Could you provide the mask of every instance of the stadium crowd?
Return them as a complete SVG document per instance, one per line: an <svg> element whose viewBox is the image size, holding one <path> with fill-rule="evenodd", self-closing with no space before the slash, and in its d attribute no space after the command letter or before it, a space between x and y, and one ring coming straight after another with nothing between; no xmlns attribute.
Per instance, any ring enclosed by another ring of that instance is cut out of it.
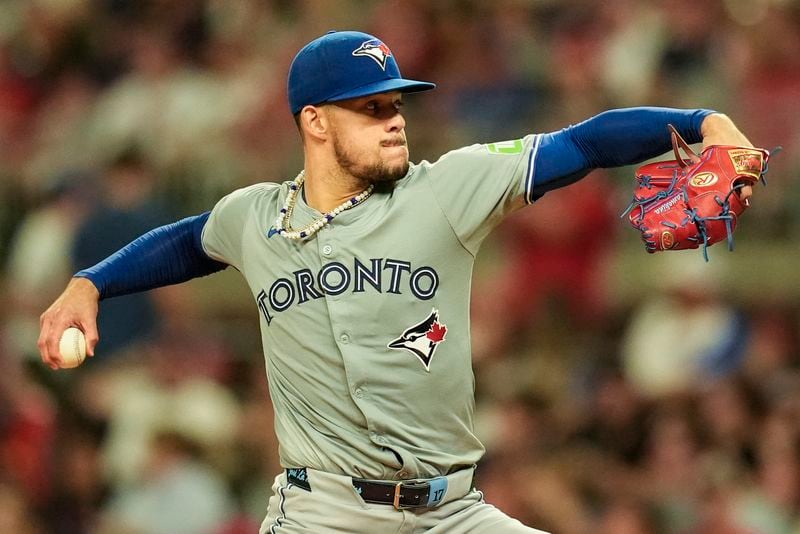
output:
<svg viewBox="0 0 800 534"><path fill-rule="evenodd" d="M359 29L378 35L393 49L406 77L436 81L437 91L406 98L411 159L435 159L449 149L559 128L610 108L638 105L714 108L730 115L757 146L783 145L738 232L735 253L715 245L708 264L697 251L649 256L618 215L630 199L632 168L596 172L574 186L556 191L511 218L486 241L476 272L472 311L479 433L488 448L477 479L488 500L528 524L560 534L787 534L800 532L800 281L796 275L800 213L791 207L800 194L800 5L790 0L604 0L438 0L206 0L8 0L0 3L0 376L0 533L254 533L265 514L270 484L279 469L255 305L242 281L232 272L102 304L97 355L77 369L52 372L38 361L38 318L77 269L93 264L151 227L209 209L222 195L245 184L292 179L302 163L300 142L286 103L285 78L294 50L330 29Z"/></svg>

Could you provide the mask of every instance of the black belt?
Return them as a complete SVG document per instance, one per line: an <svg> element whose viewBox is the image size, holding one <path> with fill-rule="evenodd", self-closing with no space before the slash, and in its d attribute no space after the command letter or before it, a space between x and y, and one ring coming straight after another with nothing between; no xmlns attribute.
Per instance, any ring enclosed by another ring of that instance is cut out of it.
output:
<svg viewBox="0 0 800 534"><path fill-rule="evenodd" d="M392 482L352 478L352 484L365 502L369 503L393 505L395 509L434 507L440 503L446 492L448 480L444 477L437 477L432 479Z"/></svg>
<svg viewBox="0 0 800 534"><path fill-rule="evenodd" d="M352 485L366 503L391 505L398 510L412 508L429 508L438 506L446 494L448 481L446 477L442 476L430 479L402 481L387 481L352 478ZM288 481L311 492L310 486L305 468L286 469Z"/></svg>

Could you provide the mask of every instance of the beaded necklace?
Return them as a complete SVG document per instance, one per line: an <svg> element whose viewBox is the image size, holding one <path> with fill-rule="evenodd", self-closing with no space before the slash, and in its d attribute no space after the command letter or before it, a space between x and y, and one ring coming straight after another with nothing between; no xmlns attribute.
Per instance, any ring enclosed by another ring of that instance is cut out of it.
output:
<svg viewBox="0 0 800 534"><path fill-rule="evenodd" d="M289 183L289 190L285 202L275 223L274 229L270 231L270 235L274 232L288 239L295 240L302 240L312 236L329 223L340 213L358 205L366 200L373 192L374 184L370 184L368 188L356 196L351 198L299 230L293 230L290 225L290 219L297 201L297 194L304 182L304 171L301 171L293 182Z"/></svg>

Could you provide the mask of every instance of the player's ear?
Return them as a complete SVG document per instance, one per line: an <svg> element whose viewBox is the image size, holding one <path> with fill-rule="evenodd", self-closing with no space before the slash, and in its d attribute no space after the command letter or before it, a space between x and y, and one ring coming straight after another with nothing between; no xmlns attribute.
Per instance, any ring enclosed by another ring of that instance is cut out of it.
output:
<svg viewBox="0 0 800 534"><path fill-rule="evenodd" d="M310 105L306 105L300 112L299 118L302 131L307 135L313 138L321 139L325 137L328 131L328 119L324 112L324 108Z"/></svg>

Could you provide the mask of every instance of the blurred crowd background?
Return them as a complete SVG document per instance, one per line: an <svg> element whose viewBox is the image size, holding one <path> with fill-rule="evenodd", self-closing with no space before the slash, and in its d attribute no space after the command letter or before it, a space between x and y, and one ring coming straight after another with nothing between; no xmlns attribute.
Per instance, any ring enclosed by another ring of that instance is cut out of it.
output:
<svg viewBox="0 0 800 534"><path fill-rule="evenodd" d="M40 363L36 343L39 317L77 269L89 266L152 227L210 209L223 194L250 183L293 179L303 162L300 141L286 104L285 79L290 59L302 45L330 29L358 29L379 35L392 49L407 77L436 81L436 92L406 98L411 158L434 160L449 149L558 129L607 109L636 105L713 108L729 114L757 146L783 146L737 232L735 253L716 245L707 264L699 251L647 256L635 232L619 217L632 192L632 168L597 172L512 217L486 241L475 275L472 315L479 432L488 448L477 479L488 501L529 524L561 534L776 534L800 532L800 282L798 275L800 132L800 4L794 0L492 0L336 0L1 0L0 5L0 461L0 533L253 533L264 516L272 478L280 471L254 301L235 271L102 304L98 355L75 370L51 371Z"/></svg>

